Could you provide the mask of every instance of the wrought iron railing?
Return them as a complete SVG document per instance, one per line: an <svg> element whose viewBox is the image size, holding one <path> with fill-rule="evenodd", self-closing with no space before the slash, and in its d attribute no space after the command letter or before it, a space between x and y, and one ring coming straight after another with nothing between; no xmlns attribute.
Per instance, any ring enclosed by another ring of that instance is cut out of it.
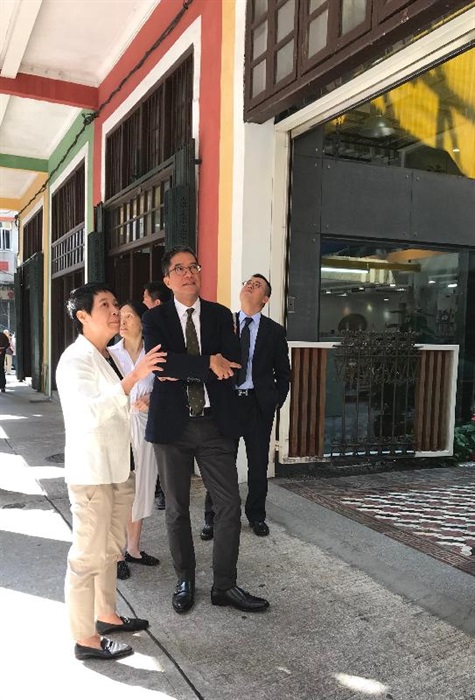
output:
<svg viewBox="0 0 475 700"><path fill-rule="evenodd" d="M52 278L72 272L80 268L84 265L84 223L81 223L75 228L64 235L52 243Z"/></svg>

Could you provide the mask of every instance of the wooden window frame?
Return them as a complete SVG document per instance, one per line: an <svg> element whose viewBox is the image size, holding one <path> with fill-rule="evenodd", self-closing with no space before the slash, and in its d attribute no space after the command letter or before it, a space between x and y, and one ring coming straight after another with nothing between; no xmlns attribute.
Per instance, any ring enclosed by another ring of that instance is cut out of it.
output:
<svg viewBox="0 0 475 700"><path fill-rule="evenodd" d="M23 262L30 258L37 252L42 252L43 248L43 207L41 207L37 213L23 226Z"/></svg>
<svg viewBox="0 0 475 700"><path fill-rule="evenodd" d="M295 0L294 17L294 29L287 34L277 43L277 12L285 5L288 0L268 0L267 11L249 25L249 30L246 35L246 54L249 58L249 80L246 84L247 96L250 104L257 104L262 101L263 97L270 95L294 81L297 75L298 51L299 0ZM293 54L293 68L291 72L275 84L277 52L292 40L294 41ZM266 89L252 97L252 73L254 68L265 59L266 61ZM268 29L266 50L257 57L253 57L253 32L266 21ZM250 13L251 5L247 8Z"/></svg>
<svg viewBox="0 0 475 700"><path fill-rule="evenodd" d="M303 46L303 51L298 55L299 65L299 74L303 74L315 67L329 56L337 52L370 31L374 0L367 0L365 19L347 33L341 34L342 5L340 0L327 0L326 4L319 7L310 15L309 11L310 0L305 0L300 2L301 20L301 40L299 44ZM328 8L327 43L320 51L310 57L306 57L308 46L308 36L310 23Z"/></svg>
<svg viewBox="0 0 475 700"><path fill-rule="evenodd" d="M260 61L252 60L252 30L275 10L276 3L281 0L269 0L268 11L256 22L251 22L254 0L247 0L245 48L245 89L244 120L261 123L289 109L297 108L311 100L318 99L333 81L344 76L349 79L366 64L382 58L398 42L412 40L423 31L468 7L467 0L455 0L448 11L446 0L368 0L365 20L345 34L339 35L342 9L340 0L328 0L326 5L309 14L309 0L297 0L299 14L296 26L295 44L298 53L295 77L273 86L267 75L265 89L252 98L252 68ZM306 55L306 46L309 22L329 7L328 39L325 47L309 59ZM268 61L273 49L270 36L265 55Z"/></svg>
<svg viewBox="0 0 475 700"><path fill-rule="evenodd" d="M193 52L191 48L180 59L143 97L107 135L106 140L106 203L123 193L138 182L152 175L155 169L170 158L176 151L192 138L193 64ZM158 117L159 143L155 155L151 155L150 143L148 139L151 116L147 107L156 100L158 108ZM127 129L135 122L135 131L130 131L131 138L127 139ZM135 167L131 166L130 155L138 157Z"/></svg>

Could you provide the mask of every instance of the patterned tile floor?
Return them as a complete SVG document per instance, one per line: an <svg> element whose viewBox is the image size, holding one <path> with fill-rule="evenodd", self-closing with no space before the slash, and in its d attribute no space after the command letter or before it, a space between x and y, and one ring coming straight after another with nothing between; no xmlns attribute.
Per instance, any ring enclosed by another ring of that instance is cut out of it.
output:
<svg viewBox="0 0 475 700"><path fill-rule="evenodd" d="M475 575L475 466L471 468L456 467L441 469L428 469L406 472L396 472L347 477L301 479L303 480L285 479L279 480L280 485L325 507L329 508L462 570Z"/></svg>

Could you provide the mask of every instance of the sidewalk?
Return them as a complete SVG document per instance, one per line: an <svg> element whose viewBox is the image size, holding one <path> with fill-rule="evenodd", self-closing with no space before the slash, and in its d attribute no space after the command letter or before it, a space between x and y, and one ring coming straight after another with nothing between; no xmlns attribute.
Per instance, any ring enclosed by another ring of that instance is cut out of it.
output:
<svg viewBox="0 0 475 700"><path fill-rule="evenodd" d="M60 406L8 376L7 393L0 396L0 497L2 629L2 696L7 699L32 693L56 700L65 697L153 698L161 700L348 700L372 697L397 700L475 700L475 577L402 544L284 488L275 480L270 482L268 508L271 536L257 539L243 521L238 584L271 600L271 610L261 615L247 615L231 609L210 606L212 543L199 540L204 492L200 479L193 480L192 511L198 564L196 605L188 615L177 616L170 606L175 580L167 545L163 512L157 511L144 523L143 548L162 560L157 568L133 567L130 580L118 582L120 613L149 618L150 631L122 637L133 644L136 654L116 663L75 661L65 619L63 588L66 557L70 539L70 512L62 471L63 430Z"/></svg>

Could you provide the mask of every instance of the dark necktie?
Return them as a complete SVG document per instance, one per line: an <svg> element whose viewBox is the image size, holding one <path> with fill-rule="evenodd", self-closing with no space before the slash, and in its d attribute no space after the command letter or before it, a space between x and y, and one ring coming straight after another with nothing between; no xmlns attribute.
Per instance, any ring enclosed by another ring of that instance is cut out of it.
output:
<svg viewBox="0 0 475 700"><path fill-rule="evenodd" d="M197 380L189 382L188 387L188 398L189 406L193 415L200 415L203 411L205 400L203 383ZM192 319L194 308L188 308L187 313L188 317L186 323L185 333L187 354L196 356L201 354L195 326Z"/></svg>
<svg viewBox="0 0 475 700"><path fill-rule="evenodd" d="M239 371L237 381L237 386L241 386L246 380L248 361L249 363L250 343L250 328L249 330L250 323L254 320L250 317L246 317L240 338L241 352L241 363L242 367Z"/></svg>

